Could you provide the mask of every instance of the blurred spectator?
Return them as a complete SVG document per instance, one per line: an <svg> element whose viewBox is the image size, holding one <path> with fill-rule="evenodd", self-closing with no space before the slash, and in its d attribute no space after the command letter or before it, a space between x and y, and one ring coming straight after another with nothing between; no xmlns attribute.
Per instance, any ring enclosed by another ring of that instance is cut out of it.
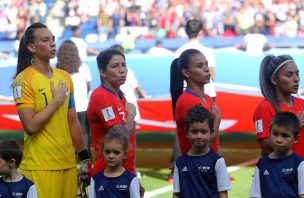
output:
<svg viewBox="0 0 304 198"><path fill-rule="evenodd" d="M98 55L99 53L99 51L89 48L85 40L80 37L81 33L79 28L78 26L74 26L71 28L72 32L72 37L69 39L72 41L76 44L79 54L79 55L81 59L82 60L87 57L87 53L94 54L94 55Z"/></svg>
<svg viewBox="0 0 304 198"><path fill-rule="evenodd" d="M109 29L109 23L110 19L108 14L105 11L104 7L102 7L99 12L99 13L97 21L97 25L99 37L99 41L106 41L107 37L108 39Z"/></svg>
<svg viewBox="0 0 304 198"><path fill-rule="evenodd" d="M251 33L246 34L244 37L244 41L239 44L238 43L235 47L241 50L247 51L246 52L247 54L252 55L260 55L264 52L262 51L268 50L272 47L267 41L267 37L259 32L259 28L258 27L254 27L251 32Z"/></svg>
<svg viewBox="0 0 304 198"><path fill-rule="evenodd" d="M111 38L115 39L118 34L120 34L120 30L124 25L124 14L123 10L120 5L114 7L113 13L110 17L109 26L109 38Z"/></svg>
<svg viewBox="0 0 304 198"><path fill-rule="evenodd" d="M163 46L162 42L158 40L157 42L156 40L155 46L149 49L147 53L147 54L152 55L157 55L164 56L171 55L175 54L171 51L163 47Z"/></svg>
<svg viewBox="0 0 304 198"><path fill-rule="evenodd" d="M17 55L18 53L20 41L24 33L23 31L18 31L15 42L14 43L15 54Z"/></svg>
<svg viewBox="0 0 304 198"><path fill-rule="evenodd" d="M43 22L44 24L47 11L47 7L44 1L42 0L30 0L30 3L29 10L31 18L30 19L31 23L38 22Z"/></svg>

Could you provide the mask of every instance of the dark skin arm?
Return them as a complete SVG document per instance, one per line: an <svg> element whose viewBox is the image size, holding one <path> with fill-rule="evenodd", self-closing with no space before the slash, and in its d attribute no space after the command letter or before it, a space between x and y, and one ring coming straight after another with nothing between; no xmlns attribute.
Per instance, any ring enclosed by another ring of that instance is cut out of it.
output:
<svg viewBox="0 0 304 198"><path fill-rule="evenodd" d="M273 150L270 144L270 142L269 138L263 138L265 139L261 139L258 141L260 145L261 149L261 155L264 156L270 154Z"/></svg>

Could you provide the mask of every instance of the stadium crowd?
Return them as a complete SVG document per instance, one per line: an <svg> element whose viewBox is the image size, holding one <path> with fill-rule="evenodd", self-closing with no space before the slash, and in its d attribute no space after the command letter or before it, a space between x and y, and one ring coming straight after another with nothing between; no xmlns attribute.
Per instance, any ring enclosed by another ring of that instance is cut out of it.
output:
<svg viewBox="0 0 304 198"><path fill-rule="evenodd" d="M64 24L66 28L77 25L81 26L88 31L84 33L97 33L102 41L109 38L114 38L119 35L124 27L137 27L136 32L139 26L143 32L140 36L143 38L154 38L158 39L167 38L186 37L184 29L185 23L189 18L200 18L204 23L204 36L227 36L244 35L250 32L252 28L258 29L260 33L268 35L279 35L293 37L303 35L304 31L304 2L300 0L275 0L271 1L261 0L254 1L242 0L206 0L204 1L198 0L104 0L65 0L65 19ZM19 31L24 31L27 25L39 21L44 23L50 5L56 1L52 0L0 0L0 39L15 39Z"/></svg>
<svg viewBox="0 0 304 198"><path fill-rule="evenodd" d="M250 32L253 28L257 27L260 33L268 35L285 35L293 37L303 33L304 25L304 5L303 1L297 0L290 0L286 1L280 0L268 1L258 0L260 1L236 0L223 1L219 0L208 0L204 1L198 0L151 0L147 1L133 0L95 0L90 2L81 0L69 0L67 4L66 17L67 15L66 26L86 24L89 21L96 21L96 25L99 35L106 35L110 37L114 37L119 33L121 28L128 26L134 27L135 26L146 27L148 30L143 37L160 39L165 38L186 37L184 27L187 20L194 18L201 19L204 23L204 32L205 36L227 36L244 35Z"/></svg>

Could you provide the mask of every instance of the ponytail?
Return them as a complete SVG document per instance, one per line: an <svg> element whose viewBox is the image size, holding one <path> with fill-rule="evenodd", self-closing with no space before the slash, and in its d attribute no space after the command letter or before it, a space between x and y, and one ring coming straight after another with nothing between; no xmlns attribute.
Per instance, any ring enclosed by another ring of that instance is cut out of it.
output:
<svg viewBox="0 0 304 198"><path fill-rule="evenodd" d="M23 35L20 41L18 53L17 66L17 70L15 75L14 78L16 78L16 76L30 65L31 65L32 57L32 55L29 50L28 50L26 45L25 44L24 37Z"/></svg>
<svg viewBox="0 0 304 198"><path fill-rule="evenodd" d="M181 73L181 69L178 66L178 58L177 58L171 63L170 74L170 91L171 95L172 103L173 116L175 116L175 110L176 104L178 97L182 94L183 90L183 77Z"/></svg>
<svg viewBox="0 0 304 198"><path fill-rule="evenodd" d="M277 77L277 72L281 67L285 65L287 60L293 61L292 57L288 55L283 55L277 56L271 55L267 55L262 61L260 67L259 76L260 86L262 94L265 98L267 100L271 103L277 113L281 111L280 109L279 100L276 94L275 90L275 86L272 82L271 80L272 76Z"/></svg>
<svg viewBox="0 0 304 198"><path fill-rule="evenodd" d="M171 63L170 74L170 90L172 102L173 115L175 115L175 113L176 103L180 95L182 94L184 86L184 80L186 80L182 74L182 69L188 69L188 68L190 64L190 58L195 54L201 54L201 52L195 49L188 49L181 53L182 54Z"/></svg>

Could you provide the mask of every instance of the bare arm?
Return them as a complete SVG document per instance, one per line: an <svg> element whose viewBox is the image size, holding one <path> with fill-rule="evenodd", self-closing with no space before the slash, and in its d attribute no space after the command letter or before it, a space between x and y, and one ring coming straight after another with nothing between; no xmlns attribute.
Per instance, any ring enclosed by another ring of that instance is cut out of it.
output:
<svg viewBox="0 0 304 198"><path fill-rule="evenodd" d="M135 92L138 94L139 98L146 98L146 93L142 90L140 86L138 86L135 88Z"/></svg>
<svg viewBox="0 0 304 198"><path fill-rule="evenodd" d="M82 131L77 115L75 108L70 108L68 112L68 117L69 127L73 143L73 144L77 151L80 151L86 148L85 147Z"/></svg>
<svg viewBox="0 0 304 198"><path fill-rule="evenodd" d="M216 140L218 136L219 131L219 127L221 120L221 112L218 106L214 103L212 109L213 114L215 115L214 124L214 131L211 136L210 140L209 145L210 146L212 147Z"/></svg>
<svg viewBox="0 0 304 198"><path fill-rule="evenodd" d="M23 108L19 110L18 109L18 114L25 132L30 136L35 134L41 130L47 123L60 105L64 102L67 96L66 95L67 87L65 83L60 82L57 89L56 87L55 89L53 82L51 82L51 87L53 96L53 100L41 111L37 113L36 114L33 108Z"/></svg>
<svg viewBox="0 0 304 198"><path fill-rule="evenodd" d="M87 50L86 51L91 54L98 55L99 53L100 52L91 48L87 48Z"/></svg>
<svg viewBox="0 0 304 198"><path fill-rule="evenodd" d="M180 198L180 193L173 193L173 198Z"/></svg>
<svg viewBox="0 0 304 198"><path fill-rule="evenodd" d="M219 198L228 198L228 194L227 191L223 191L219 192Z"/></svg>
<svg viewBox="0 0 304 198"><path fill-rule="evenodd" d="M91 82L87 82L87 93L89 93L91 88Z"/></svg>
<svg viewBox="0 0 304 198"><path fill-rule="evenodd" d="M304 194L300 194L302 195L299 195L299 198L304 198Z"/></svg>
<svg viewBox="0 0 304 198"><path fill-rule="evenodd" d="M12 96L6 96L0 95L0 101L14 102L14 100Z"/></svg>
<svg viewBox="0 0 304 198"><path fill-rule="evenodd" d="M263 138L265 139L260 139L259 142L261 149L261 155L264 155L262 156L270 154L273 150L270 144L270 142L269 138Z"/></svg>

